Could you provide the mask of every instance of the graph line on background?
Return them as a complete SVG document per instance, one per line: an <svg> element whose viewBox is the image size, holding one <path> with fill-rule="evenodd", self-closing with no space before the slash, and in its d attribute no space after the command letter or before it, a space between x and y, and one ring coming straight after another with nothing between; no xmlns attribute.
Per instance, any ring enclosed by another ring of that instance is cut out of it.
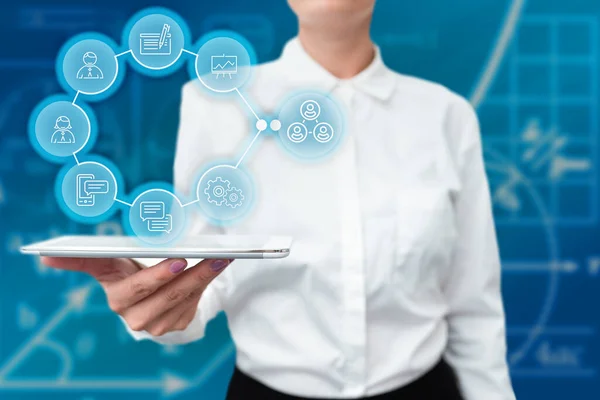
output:
<svg viewBox="0 0 600 400"><path fill-rule="evenodd" d="M485 98L489 89L493 83L497 73L501 65L514 34L525 5L525 0L513 0L506 17L504 23L492 52L470 98L471 103L476 110L481 104Z"/></svg>

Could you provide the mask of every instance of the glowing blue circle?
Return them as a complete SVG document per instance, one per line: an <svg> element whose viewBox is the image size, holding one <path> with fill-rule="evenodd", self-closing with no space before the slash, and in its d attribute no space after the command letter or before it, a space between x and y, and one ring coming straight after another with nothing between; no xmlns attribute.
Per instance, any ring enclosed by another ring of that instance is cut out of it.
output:
<svg viewBox="0 0 600 400"><path fill-rule="evenodd" d="M170 243L179 237L184 230L186 223L186 217L184 209L180 200L172 191L170 187L165 184L155 183L146 185L136 191L137 194L127 215L127 225L133 234L145 243L158 245Z"/></svg>
<svg viewBox="0 0 600 400"><path fill-rule="evenodd" d="M106 161L96 157L91 160L82 162L62 170L57 179L56 189L59 204L67 214L79 221L93 223L103 220L109 216L114 210L113 206L117 197L120 180L116 174L116 168Z"/></svg>
<svg viewBox="0 0 600 400"><path fill-rule="evenodd" d="M124 32L124 42L127 42L134 62L132 64L136 70L149 75L163 75L172 71L171 67L175 66L180 58L186 45L186 39L189 35L189 30L181 17L167 9L157 7L144 10L136 14L130 19Z"/></svg>
<svg viewBox="0 0 600 400"><path fill-rule="evenodd" d="M255 58L253 49L245 39L238 35L232 32L222 31L218 31L204 37L200 41L200 47L196 57L194 65L195 75L205 87L215 92L230 92L240 87L246 83L251 76L252 68Z"/></svg>
<svg viewBox="0 0 600 400"><path fill-rule="evenodd" d="M206 217L212 222L218 224L228 224L238 220L247 215L252 208L254 203L254 193L253 184L249 176L239 168L229 165L222 164L207 169L202 175L199 180L196 188L196 192L200 208Z"/></svg>
<svg viewBox="0 0 600 400"><path fill-rule="evenodd" d="M64 96L52 96L39 103L30 116L28 128L30 141L36 150L44 158L53 162L64 162L75 154L91 148L96 140L95 129L96 121L92 112L84 104L74 104Z"/></svg>
<svg viewBox="0 0 600 400"><path fill-rule="evenodd" d="M57 71L60 82L75 90L87 95L97 95L106 92L117 80L119 73L119 66L113 42L105 36L96 34L83 34L75 37L65 44L61 50L57 62Z"/></svg>
<svg viewBox="0 0 600 400"><path fill-rule="evenodd" d="M327 96L317 93L303 93L292 97L285 102L279 114L279 120L281 124L278 134L281 143L286 150L302 159L319 159L329 154L337 148L344 135L344 127L342 115L336 103Z"/></svg>

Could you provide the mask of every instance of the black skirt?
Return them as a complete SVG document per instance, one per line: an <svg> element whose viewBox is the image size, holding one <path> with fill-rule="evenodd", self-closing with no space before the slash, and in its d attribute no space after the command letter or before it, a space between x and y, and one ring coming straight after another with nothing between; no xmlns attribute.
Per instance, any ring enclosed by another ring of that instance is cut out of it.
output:
<svg viewBox="0 0 600 400"><path fill-rule="evenodd" d="M443 360L424 375L411 383L387 393L369 397L361 398L367 400L462 400L455 373L447 363ZM245 374L236 367L230 382L226 400L332 400L326 399L305 398L287 395L276 391L266 386Z"/></svg>

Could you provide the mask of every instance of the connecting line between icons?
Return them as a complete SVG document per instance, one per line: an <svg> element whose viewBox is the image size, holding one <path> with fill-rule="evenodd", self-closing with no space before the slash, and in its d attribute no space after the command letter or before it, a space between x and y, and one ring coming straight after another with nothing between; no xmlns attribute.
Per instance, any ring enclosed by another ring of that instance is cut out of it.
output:
<svg viewBox="0 0 600 400"><path fill-rule="evenodd" d="M121 200L117 198L115 198L115 201L124 205L129 206L127 207L131 207L133 206L132 204L125 201Z"/></svg>
<svg viewBox="0 0 600 400"><path fill-rule="evenodd" d="M76 154L77 153L73 153L73 156L75 160L77 165L80 165L80 163Z"/></svg>
<svg viewBox="0 0 600 400"><path fill-rule="evenodd" d="M75 105L77 99L80 93L79 89L76 93L72 102L73 105Z"/></svg>
<svg viewBox="0 0 600 400"><path fill-rule="evenodd" d="M242 94L236 86L235 90L237 93L241 98L248 108L252 113L255 117L257 121L260 121L260 119L257 114L254 110L250 105L246 99Z"/></svg>
<svg viewBox="0 0 600 400"><path fill-rule="evenodd" d="M199 199L197 199L182 205L182 208L184 208L199 202Z"/></svg>
<svg viewBox="0 0 600 400"><path fill-rule="evenodd" d="M132 50L130 49L128 50L123 52L115 55L115 58L117 58L132 52Z"/></svg>
<svg viewBox="0 0 600 400"><path fill-rule="evenodd" d="M197 53L195 53L191 51L186 49L182 49L183 52L187 53L196 57L198 56Z"/></svg>
<svg viewBox="0 0 600 400"><path fill-rule="evenodd" d="M254 143L263 131L264 130L259 130L256 134L251 142L241 157L237 163L234 168L237 169Z"/></svg>

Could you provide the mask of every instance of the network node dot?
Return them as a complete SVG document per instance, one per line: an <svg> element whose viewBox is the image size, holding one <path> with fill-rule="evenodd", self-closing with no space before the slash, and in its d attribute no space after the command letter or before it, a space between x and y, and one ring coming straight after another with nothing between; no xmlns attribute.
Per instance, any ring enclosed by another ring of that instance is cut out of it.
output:
<svg viewBox="0 0 600 400"><path fill-rule="evenodd" d="M275 119L270 122L270 127L272 131L279 131L281 127L281 122L277 119Z"/></svg>
<svg viewBox="0 0 600 400"><path fill-rule="evenodd" d="M263 119L261 119L256 122L256 128L261 131L265 130L267 127L267 122Z"/></svg>

